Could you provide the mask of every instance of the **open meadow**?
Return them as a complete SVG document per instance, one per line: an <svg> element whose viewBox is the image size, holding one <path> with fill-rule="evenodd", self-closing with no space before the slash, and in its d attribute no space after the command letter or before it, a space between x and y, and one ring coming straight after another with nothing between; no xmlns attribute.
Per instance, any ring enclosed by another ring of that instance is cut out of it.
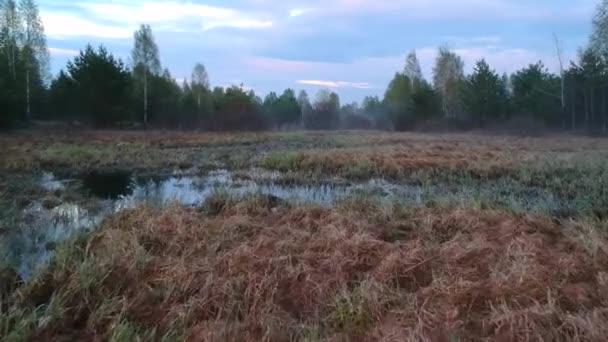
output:
<svg viewBox="0 0 608 342"><path fill-rule="evenodd" d="M8 341L85 340L116 341L605 341L608 331L608 139L564 135L532 137L448 134L357 132L221 133L95 131L75 133L26 131L0 135L0 339Z"/></svg>

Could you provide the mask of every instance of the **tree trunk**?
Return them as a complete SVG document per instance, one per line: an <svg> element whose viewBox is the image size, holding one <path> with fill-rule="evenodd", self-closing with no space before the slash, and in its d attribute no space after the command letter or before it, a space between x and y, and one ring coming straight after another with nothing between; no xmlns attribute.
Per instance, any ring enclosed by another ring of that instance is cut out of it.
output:
<svg viewBox="0 0 608 342"><path fill-rule="evenodd" d="M588 98L589 98L587 89L584 92L584 101L585 119L585 125L588 130L589 127L589 103Z"/></svg>
<svg viewBox="0 0 608 342"><path fill-rule="evenodd" d="M563 70L563 66L561 64L561 58L560 60L560 68L561 90L561 104L562 126L562 130L566 130L567 111L566 106L565 79ZM559 56L559 51L558 54Z"/></svg>
<svg viewBox="0 0 608 342"><path fill-rule="evenodd" d="M12 59L13 77L16 78L16 50L14 46L13 47L13 55Z"/></svg>
<svg viewBox="0 0 608 342"><path fill-rule="evenodd" d="M575 131L576 129L576 92L574 88L572 88L572 100L571 111L572 119L572 131Z"/></svg>
<svg viewBox="0 0 608 342"><path fill-rule="evenodd" d="M13 40L13 42L11 42L9 52L10 50L10 55L9 60L10 58L9 65L10 69L14 80L15 78L16 80L16 44Z"/></svg>
<svg viewBox="0 0 608 342"><path fill-rule="evenodd" d="M604 119L604 123L602 126L602 134L606 135L606 87L602 87L602 116Z"/></svg>
<svg viewBox="0 0 608 342"><path fill-rule="evenodd" d="M30 75L29 66L26 66L26 120L29 121L31 120L31 114L30 85Z"/></svg>
<svg viewBox="0 0 608 342"><path fill-rule="evenodd" d="M8 69L12 76L11 58L11 53L10 46L6 49L7 57Z"/></svg>
<svg viewBox="0 0 608 342"><path fill-rule="evenodd" d="M148 123L148 95L147 74L147 70L144 70L144 129L147 129Z"/></svg>
<svg viewBox="0 0 608 342"><path fill-rule="evenodd" d="M197 98L197 103L199 111L200 114L201 104L201 95L199 91Z"/></svg>
<svg viewBox="0 0 608 342"><path fill-rule="evenodd" d="M590 122L592 126L595 122L595 89L593 88L591 88L590 93Z"/></svg>

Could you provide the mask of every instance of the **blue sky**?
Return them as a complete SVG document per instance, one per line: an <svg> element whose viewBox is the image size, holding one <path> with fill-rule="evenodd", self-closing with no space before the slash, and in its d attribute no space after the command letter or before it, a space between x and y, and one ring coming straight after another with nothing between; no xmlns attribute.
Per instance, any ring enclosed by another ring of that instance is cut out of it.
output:
<svg viewBox="0 0 608 342"><path fill-rule="evenodd" d="M416 48L425 77L430 77L437 46L448 45L464 58L466 71L471 69L475 61L483 57L499 72L512 72L525 65L542 59L551 70L558 70L552 35L555 31L561 40L566 58L574 58L578 47L586 44L590 29L590 19L598 0L279 0L194 0L190 1L136 0L38 0L52 56L52 69L55 73L86 44L103 44L128 63L134 30L143 22L151 25L160 48L161 62L179 80L188 78L195 62L206 64L213 87L242 83L262 96L272 90L281 91L286 88L305 89L313 95L321 88L329 87L340 95L343 102L359 101L366 95L381 95L395 72L402 69L406 54Z"/></svg>

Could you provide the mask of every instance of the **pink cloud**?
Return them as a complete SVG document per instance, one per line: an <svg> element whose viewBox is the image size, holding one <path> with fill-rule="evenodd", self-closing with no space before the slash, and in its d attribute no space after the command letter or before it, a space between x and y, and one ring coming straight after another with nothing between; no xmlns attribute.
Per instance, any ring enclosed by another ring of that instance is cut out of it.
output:
<svg viewBox="0 0 608 342"><path fill-rule="evenodd" d="M298 80L297 83L306 85L310 85L326 87L331 88L349 88L364 89L368 89L372 88L369 83L363 82L354 82L334 81L312 80Z"/></svg>
<svg viewBox="0 0 608 342"><path fill-rule="evenodd" d="M245 60L245 63L252 68L262 71L275 72L304 72L308 71L315 70L326 65L328 63L323 63L304 61L296 61L272 58L258 57L254 58Z"/></svg>

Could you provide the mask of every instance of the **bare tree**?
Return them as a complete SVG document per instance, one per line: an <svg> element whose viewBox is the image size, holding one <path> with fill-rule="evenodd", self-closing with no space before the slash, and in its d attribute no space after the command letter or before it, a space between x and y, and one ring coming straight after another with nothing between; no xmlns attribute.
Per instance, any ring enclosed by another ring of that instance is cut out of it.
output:
<svg viewBox="0 0 608 342"><path fill-rule="evenodd" d="M409 78L413 88L416 81L419 81L423 79L421 68L415 50L412 50L408 55L406 59L406 65L404 70L404 74Z"/></svg>
<svg viewBox="0 0 608 342"><path fill-rule="evenodd" d="M143 74L142 78L144 94L143 96L144 106L144 127L146 128L148 124L148 79L149 75L160 75L161 69L158 47L154 39L151 28L149 25L142 24L139 30L134 33L134 47L132 51L132 59L134 70L140 67Z"/></svg>
<svg viewBox="0 0 608 342"><path fill-rule="evenodd" d="M26 97L26 119L31 120L31 93L30 89L31 85L31 76L32 72L38 71L41 78L45 78L48 73L49 54L45 37L43 24L39 14L38 5L32 0L21 0L19 7L19 13L24 22L24 28L22 36L23 44L23 55L25 63Z"/></svg>
<svg viewBox="0 0 608 342"><path fill-rule="evenodd" d="M209 78L206 69L203 64L197 63L194 68L192 75L192 90L196 93L197 97L197 104L199 111L201 108L201 98L204 92L210 88Z"/></svg>
<svg viewBox="0 0 608 342"><path fill-rule="evenodd" d="M566 110L565 87L565 76L563 60L563 55L562 50L563 52L562 44L558 37L554 31L553 35L555 47L560 69L560 82L561 90L560 94L561 100L561 109L562 123L564 130L566 127L566 120L565 116Z"/></svg>
<svg viewBox="0 0 608 342"><path fill-rule="evenodd" d="M311 115L313 109L308 95L306 91L305 90L301 90L297 98L297 101L300 108L301 113L300 124L300 128L305 128L305 117Z"/></svg>

